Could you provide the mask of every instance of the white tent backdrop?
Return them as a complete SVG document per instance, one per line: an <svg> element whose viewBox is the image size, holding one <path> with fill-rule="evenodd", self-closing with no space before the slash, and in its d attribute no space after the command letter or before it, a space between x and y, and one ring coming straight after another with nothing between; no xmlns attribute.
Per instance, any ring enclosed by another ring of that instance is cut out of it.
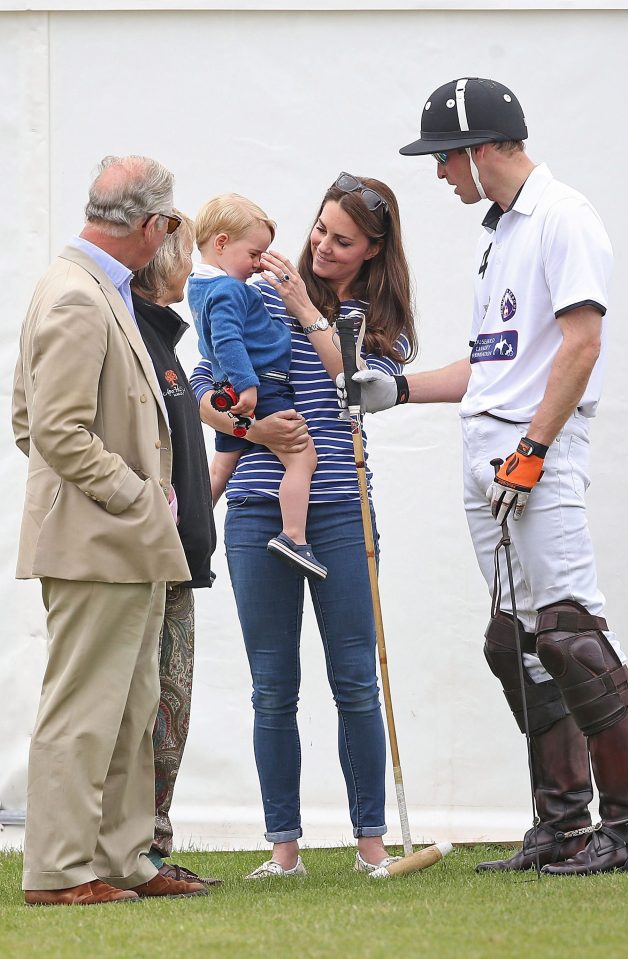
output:
<svg viewBox="0 0 628 959"><path fill-rule="evenodd" d="M606 392L595 424L590 516L610 622L628 646L625 519L628 331L625 304L628 211L623 176L628 151L624 97L627 18L623 2L588 7L580 3L317 3L208 3L176 4L112 2L88 13L74 4L2 4L0 15L0 112L3 227L0 240L5 316L0 332L3 550L1 556L3 638L0 648L0 807L23 809L27 753L45 658L45 627L38 583L15 583L13 576L26 464L12 442L9 399L20 324L36 279L69 236L80 230L88 182L97 161L106 154L140 153L157 157L176 173L176 205L193 215L208 196L233 189L258 201L280 225L275 247L297 257L323 192L341 169L386 180L398 194L409 258L414 271L421 354L415 368L430 368L460 357L468 346L473 253L484 205L465 209L447 186L437 182L432 159L399 157L398 148L415 136L424 99L436 86L458 75L492 76L511 86L522 99L530 131L529 154L589 197L604 218L616 251ZM455 407L412 408L367 419L382 547L381 590L400 749L414 840L515 838L527 827L530 815L524 745L481 652L490 603L473 557L462 509L459 429ZM177 843L252 848L263 842L262 816L251 744L250 682L221 543L214 562L218 579L212 591L197 591L197 654L191 731L173 807ZM303 682L299 716L303 750L302 806L305 843L334 845L352 839L343 784L336 756L336 716L324 671L322 650L308 601L303 632ZM391 776L388 817L391 840L400 837ZM180 353L188 369L196 360L195 337L189 333ZM19 829L6 828L4 841L19 841Z"/></svg>

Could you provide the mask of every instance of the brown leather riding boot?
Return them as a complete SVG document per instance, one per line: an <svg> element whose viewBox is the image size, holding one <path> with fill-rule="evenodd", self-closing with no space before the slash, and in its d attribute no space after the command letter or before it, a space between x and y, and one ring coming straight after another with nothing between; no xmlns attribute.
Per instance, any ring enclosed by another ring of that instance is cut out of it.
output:
<svg viewBox="0 0 628 959"><path fill-rule="evenodd" d="M537 816L536 843L534 826L525 833L522 849L508 859L478 863L476 871L520 871L536 868L536 846L540 865L559 862L573 856L581 850L587 842L591 819L587 808L592 798L592 793L587 743L571 715L566 715L545 732L531 738Z"/></svg>
<svg viewBox="0 0 628 959"><path fill-rule="evenodd" d="M599 792L599 804L601 823L589 837L586 847L571 859L544 867L544 873L559 875L590 874L618 869L628 871L628 714L615 725L589 737L589 747L593 772Z"/></svg>

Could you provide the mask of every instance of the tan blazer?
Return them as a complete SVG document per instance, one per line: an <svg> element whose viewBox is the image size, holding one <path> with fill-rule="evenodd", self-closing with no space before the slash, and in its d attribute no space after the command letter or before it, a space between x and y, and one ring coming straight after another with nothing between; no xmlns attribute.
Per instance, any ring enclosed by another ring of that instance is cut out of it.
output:
<svg viewBox="0 0 628 959"><path fill-rule="evenodd" d="M131 582L185 581L191 577L167 499L171 473L170 435L162 396L151 361L135 323L114 284L86 253L67 246L38 283L23 326L14 383L13 424L17 446L30 458L17 568L17 578L43 577L120 583Z"/></svg>

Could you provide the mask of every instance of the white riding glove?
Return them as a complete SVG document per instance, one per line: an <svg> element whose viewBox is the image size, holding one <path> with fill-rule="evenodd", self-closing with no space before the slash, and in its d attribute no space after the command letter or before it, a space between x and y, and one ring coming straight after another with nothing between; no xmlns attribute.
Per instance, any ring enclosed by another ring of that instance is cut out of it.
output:
<svg viewBox="0 0 628 959"><path fill-rule="evenodd" d="M365 369L357 372L352 376L353 381L360 384L361 390L361 412L379 412L407 402L409 397L409 390L406 378L402 375L390 375L376 369ZM338 401L341 411L340 418L348 418L344 373L340 373L336 378Z"/></svg>

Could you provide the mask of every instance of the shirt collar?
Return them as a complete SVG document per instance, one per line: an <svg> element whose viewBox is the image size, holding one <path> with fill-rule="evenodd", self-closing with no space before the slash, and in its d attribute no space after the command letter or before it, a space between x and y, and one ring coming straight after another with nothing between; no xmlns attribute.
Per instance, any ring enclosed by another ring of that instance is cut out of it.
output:
<svg viewBox="0 0 628 959"><path fill-rule="evenodd" d="M86 253L106 274L110 278L114 285L118 290L128 286L133 275L132 271L101 248L87 240L79 236L75 236L70 240L70 245Z"/></svg>
<svg viewBox="0 0 628 959"><path fill-rule="evenodd" d="M220 276L224 276L228 275L226 272L212 265L204 263L194 263L193 275L209 278L214 278Z"/></svg>
<svg viewBox="0 0 628 959"><path fill-rule="evenodd" d="M513 210L524 215L531 215L544 191L553 178L547 164L543 163L534 168L517 193L507 210L503 211L498 203L494 203L489 209L482 222L482 226L489 230L494 231L502 215Z"/></svg>

